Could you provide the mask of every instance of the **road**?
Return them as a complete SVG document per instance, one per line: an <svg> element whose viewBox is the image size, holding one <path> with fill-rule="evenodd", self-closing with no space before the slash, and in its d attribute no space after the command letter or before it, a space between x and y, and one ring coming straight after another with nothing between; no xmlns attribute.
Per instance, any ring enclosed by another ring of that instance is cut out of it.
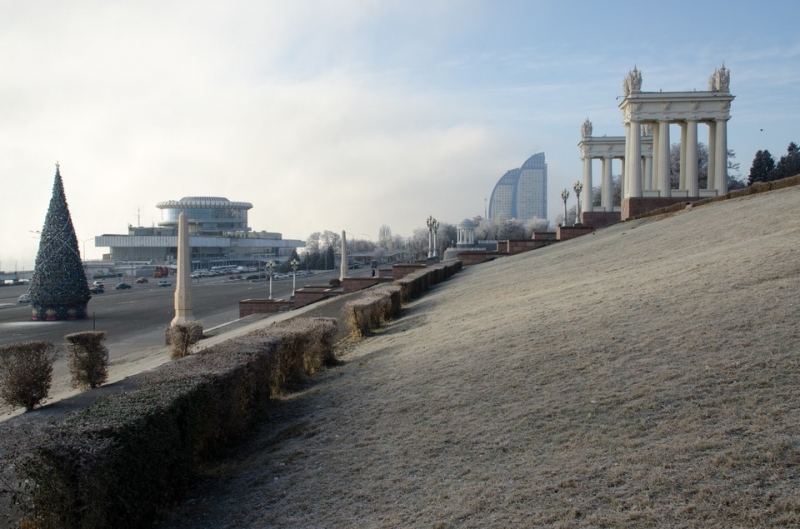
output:
<svg viewBox="0 0 800 529"><path fill-rule="evenodd" d="M21 285L0 287L0 344L29 340L47 340L61 345L65 334L93 329L105 331L111 359L148 347L163 346L165 329L174 316L174 288L175 278L171 277L172 287L158 287L155 279L146 284L134 284L131 290L113 290L117 280L107 280L105 294L94 294L88 305L89 318L77 321L42 322L30 321L30 309L28 305L18 303L17 297L28 290L28 285ZM193 280L192 287L195 317L208 329L238 318L238 302L244 299L268 297L269 281L250 282L242 280L231 280L221 276ZM328 284L330 279L339 275L338 270L317 273L311 276L298 277L297 286ZM292 279L273 280L273 298L290 299L292 288ZM369 269L349 271L351 276L371 274Z"/></svg>

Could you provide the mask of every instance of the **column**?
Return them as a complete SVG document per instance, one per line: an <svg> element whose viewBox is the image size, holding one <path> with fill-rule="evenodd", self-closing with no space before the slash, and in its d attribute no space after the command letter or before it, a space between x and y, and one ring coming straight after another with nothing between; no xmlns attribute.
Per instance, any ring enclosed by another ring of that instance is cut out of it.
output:
<svg viewBox="0 0 800 529"><path fill-rule="evenodd" d="M601 205L604 209L604 210L609 212L613 210L613 194L612 171L612 163L613 159L607 156L602 159L602 171L603 169L601 188Z"/></svg>
<svg viewBox="0 0 800 529"><path fill-rule="evenodd" d="M659 156L659 136L660 132L658 123L656 122L653 126L653 139L652 150L653 180L651 189L660 189Z"/></svg>
<svg viewBox="0 0 800 529"><path fill-rule="evenodd" d="M629 178L630 166L629 162L631 157L630 152L632 142L631 139L631 123L625 123L625 141L624 162L622 167L621 180L621 201L629 196Z"/></svg>
<svg viewBox="0 0 800 529"><path fill-rule="evenodd" d="M584 193L582 197L582 203L581 207L583 212L588 212L592 211L592 158L588 156L584 156L583 175L583 181L582 181Z"/></svg>
<svg viewBox="0 0 800 529"><path fill-rule="evenodd" d="M644 161L644 189L651 190L653 189L653 160L652 156L645 156Z"/></svg>
<svg viewBox="0 0 800 529"><path fill-rule="evenodd" d="M716 126L715 163L715 175L714 182L719 195L723 195L728 192L727 183L727 120L717 120Z"/></svg>
<svg viewBox="0 0 800 529"><path fill-rule="evenodd" d="M626 165L630 166L629 173L630 180L629 185L629 197L642 197L642 171L641 148L641 130L639 121L630 121L630 132L631 146L629 154L631 159Z"/></svg>
<svg viewBox="0 0 800 529"><path fill-rule="evenodd" d="M699 196L698 187L698 174L697 121L693 120L687 120L684 127L686 133L685 150L686 154L685 161L685 182L689 197L695 197Z"/></svg>
<svg viewBox="0 0 800 529"><path fill-rule="evenodd" d="M707 189L716 189L715 185L716 183L715 179L716 135L716 122L711 120L708 124L709 131L708 138L708 154L707 177Z"/></svg>
<svg viewBox="0 0 800 529"><path fill-rule="evenodd" d="M686 189L686 138L687 130L685 122L681 122L680 125L681 130L680 147L679 182L678 189Z"/></svg>
<svg viewBox="0 0 800 529"><path fill-rule="evenodd" d="M659 177L659 189L661 197L671 197L669 166L669 121L659 121L659 143L658 147L659 151L659 165L658 169Z"/></svg>
<svg viewBox="0 0 800 529"><path fill-rule="evenodd" d="M620 207L621 205L621 201L625 198L626 180L626 170L625 156L620 159L621 168L620 177Z"/></svg>

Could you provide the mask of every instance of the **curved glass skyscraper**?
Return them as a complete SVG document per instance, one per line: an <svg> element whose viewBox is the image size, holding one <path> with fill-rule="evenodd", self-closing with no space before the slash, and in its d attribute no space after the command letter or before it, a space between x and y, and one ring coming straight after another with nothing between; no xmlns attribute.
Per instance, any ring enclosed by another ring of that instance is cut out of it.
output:
<svg viewBox="0 0 800 529"><path fill-rule="evenodd" d="M493 190L489 204L488 217L492 219L504 218L525 221L535 218L547 219L547 165L545 161L545 156L543 152L532 155L520 168L507 171L500 179Z"/></svg>

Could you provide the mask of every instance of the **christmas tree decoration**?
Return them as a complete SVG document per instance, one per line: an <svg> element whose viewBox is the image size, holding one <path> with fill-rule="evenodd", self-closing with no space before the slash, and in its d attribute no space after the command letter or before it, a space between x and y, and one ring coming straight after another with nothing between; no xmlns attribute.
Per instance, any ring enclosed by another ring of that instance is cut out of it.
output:
<svg viewBox="0 0 800 529"><path fill-rule="evenodd" d="M56 172L51 199L42 232L30 289L30 299L32 310L32 320L39 321L70 320L86 318L87 312L87 303L91 297L83 267L77 239L66 199L59 165L56 163Z"/></svg>

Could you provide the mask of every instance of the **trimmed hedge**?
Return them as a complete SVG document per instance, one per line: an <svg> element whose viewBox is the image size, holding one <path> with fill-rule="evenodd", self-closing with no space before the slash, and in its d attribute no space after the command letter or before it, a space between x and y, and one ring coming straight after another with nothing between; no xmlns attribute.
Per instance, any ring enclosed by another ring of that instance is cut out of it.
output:
<svg viewBox="0 0 800 529"><path fill-rule="evenodd" d="M453 261L455 262L442 263L424 268L422 268L402 278L395 281L394 284L400 286L401 290L401 298L404 303L416 298L427 290L433 285L445 280L461 270L462 266L462 261Z"/></svg>
<svg viewBox="0 0 800 529"><path fill-rule="evenodd" d="M761 193L800 185L800 175L784 178L779 180L767 182L757 182L744 188L731 191L727 194L714 197L710 197L690 202L680 202L667 207L657 209L635 216L632 220L672 213L684 210L688 205L692 205L693 208L720 201L752 195Z"/></svg>
<svg viewBox="0 0 800 529"><path fill-rule="evenodd" d="M376 329L380 327L382 322L397 316L401 309L401 287L394 285L384 286L369 290L366 294L359 298L348 302L344 305L343 310L350 333L353 337L361 337L366 336Z"/></svg>
<svg viewBox="0 0 800 529"><path fill-rule="evenodd" d="M136 390L99 399L95 405L70 417L62 424L37 424L27 439L27 447L1 448L6 470L12 463L18 479L15 501L25 515L24 523L37 527L91 528L112 527L141 527L150 524L160 509L179 500L193 481L201 465L213 457L218 450L240 436L250 427L271 396L283 392L288 385L334 362L333 341L336 331L336 320L322 318L306 319L298 318L180 359L135 378Z"/></svg>

